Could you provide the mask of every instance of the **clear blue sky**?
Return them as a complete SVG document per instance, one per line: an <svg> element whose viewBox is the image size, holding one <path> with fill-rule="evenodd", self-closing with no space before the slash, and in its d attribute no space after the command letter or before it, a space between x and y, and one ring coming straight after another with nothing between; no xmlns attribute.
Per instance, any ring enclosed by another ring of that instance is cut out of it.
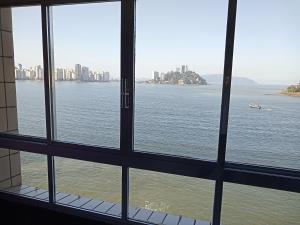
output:
<svg viewBox="0 0 300 225"><path fill-rule="evenodd" d="M223 0L137 0L136 53L136 79L150 78L153 70L164 72L174 69L182 64L188 64L189 68L200 74L221 74L223 69L227 8L228 1ZM287 84L300 82L300 0L238 0L238 8L233 75L251 78L260 83ZM103 70L110 71L113 77L118 77L120 69L120 2L80 5L57 6L53 8L54 25L55 63L56 67L73 67L76 62L89 67L94 70ZM26 67L42 64L40 8L36 7L25 8L14 8L13 13L13 20L15 55L16 63L22 63Z"/></svg>

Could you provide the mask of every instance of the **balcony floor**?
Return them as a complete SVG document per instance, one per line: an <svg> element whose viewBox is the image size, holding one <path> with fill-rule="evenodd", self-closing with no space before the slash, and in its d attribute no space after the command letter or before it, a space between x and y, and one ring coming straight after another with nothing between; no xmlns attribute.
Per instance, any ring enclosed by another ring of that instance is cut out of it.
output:
<svg viewBox="0 0 300 225"><path fill-rule="evenodd" d="M99 200L88 198L83 197L76 195L69 194L58 192L56 196L56 203L66 206L89 211L96 213L118 217L121 217L121 204L118 204ZM157 211L148 210L143 208L133 208L129 207L129 218L135 220L145 222L151 224L174 225L210 225L210 223L206 221L195 220L195 219L165 213ZM2 191L18 195L43 201L48 201L49 194L47 190L31 187L24 185L13 187L2 190Z"/></svg>

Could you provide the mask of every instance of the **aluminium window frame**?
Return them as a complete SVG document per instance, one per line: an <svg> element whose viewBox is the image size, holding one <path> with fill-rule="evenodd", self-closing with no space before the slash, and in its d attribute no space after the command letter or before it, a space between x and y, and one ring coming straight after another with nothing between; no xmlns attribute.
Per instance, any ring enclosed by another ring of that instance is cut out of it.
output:
<svg viewBox="0 0 300 225"><path fill-rule="evenodd" d="M223 183L228 182L300 193L300 171L286 168L275 168L267 166L246 164L229 162L225 160L229 110L233 55L235 26L237 6L237 0L228 0L228 6L223 84L219 134L218 156L217 161L212 161L186 157L138 151L133 150L134 128L135 64L135 0L64 0L1 0L0 7L26 6L41 5L43 48L46 123L47 137L41 138L2 133L0 133L0 147L47 155L48 168L49 202L53 207L57 207L56 203L54 156L62 157L119 166L122 168L122 214L121 219L118 223L139 223L130 221L127 215L129 205L129 168L133 168L211 180L215 181L215 192L212 219L212 225L220 225L222 206ZM120 151L112 150L111 148L91 146L63 142L55 140L56 135L55 112L55 90L53 73L54 69L53 46L52 15L51 6L78 3L107 2L121 1L121 97L120 108L121 112L120 133ZM116 220L109 217L104 217L109 221Z"/></svg>

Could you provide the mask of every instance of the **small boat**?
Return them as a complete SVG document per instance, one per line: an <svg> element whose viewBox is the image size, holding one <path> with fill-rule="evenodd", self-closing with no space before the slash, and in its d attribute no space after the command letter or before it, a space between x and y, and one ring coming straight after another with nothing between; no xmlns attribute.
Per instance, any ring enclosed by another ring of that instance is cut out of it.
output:
<svg viewBox="0 0 300 225"><path fill-rule="evenodd" d="M254 104L250 103L249 106L250 108L254 108L261 109L262 107L258 104Z"/></svg>

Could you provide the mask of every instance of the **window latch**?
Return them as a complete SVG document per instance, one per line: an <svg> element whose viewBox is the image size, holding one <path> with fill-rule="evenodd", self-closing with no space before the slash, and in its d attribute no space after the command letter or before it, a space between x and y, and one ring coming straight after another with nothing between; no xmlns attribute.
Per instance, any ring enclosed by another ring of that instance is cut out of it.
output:
<svg viewBox="0 0 300 225"><path fill-rule="evenodd" d="M122 78L121 81L121 108L124 109L128 109L129 107L130 94L128 90L129 90L128 85L128 80L126 78Z"/></svg>

